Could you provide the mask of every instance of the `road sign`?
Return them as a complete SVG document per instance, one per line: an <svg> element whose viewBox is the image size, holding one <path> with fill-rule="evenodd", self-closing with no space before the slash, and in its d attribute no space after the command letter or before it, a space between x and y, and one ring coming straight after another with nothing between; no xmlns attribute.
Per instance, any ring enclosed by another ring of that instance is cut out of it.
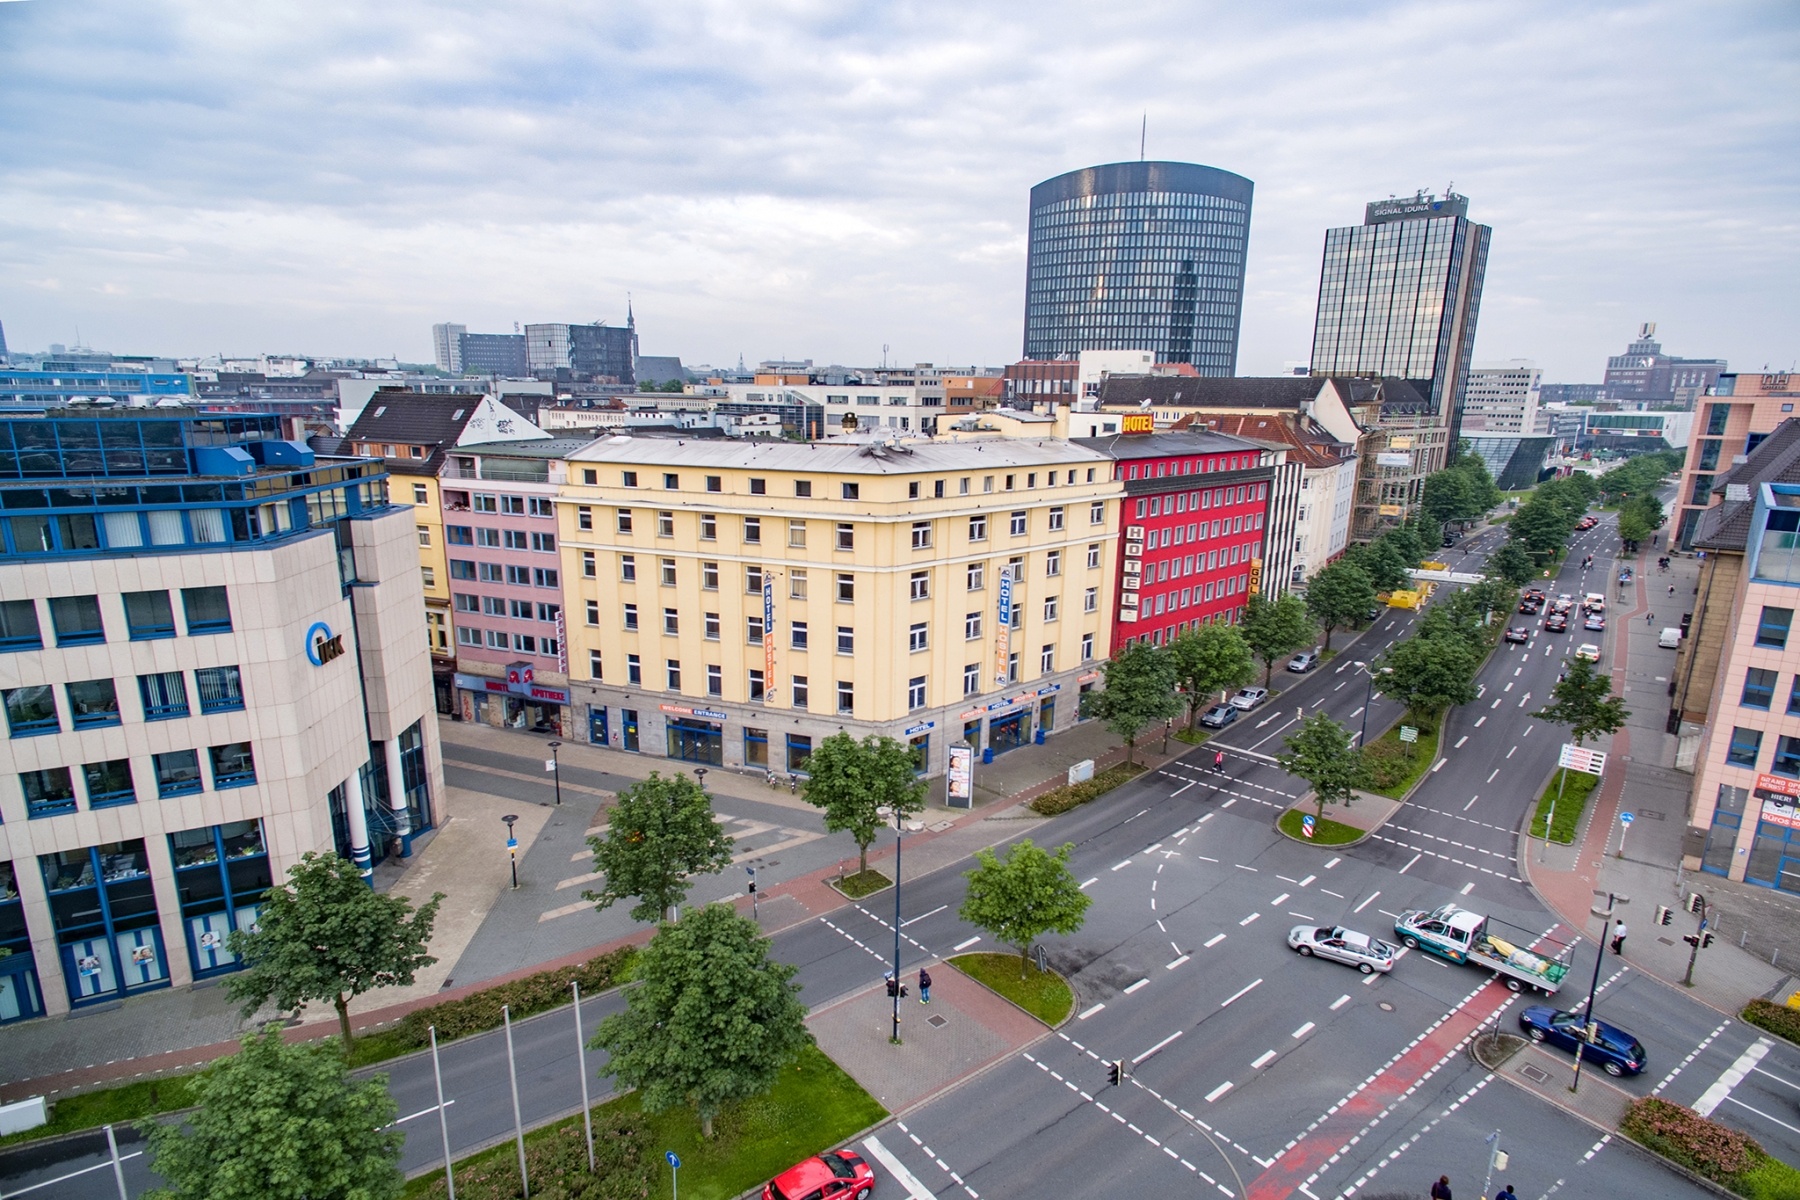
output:
<svg viewBox="0 0 1800 1200"><path fill-rule="evenodd" d="M558 769L555 758L544 760L544 769L546 773L553 773Z"/></svg>
<svg viewBox="0 0 1800 1200"><path fill-rule="evenodd" d="M665 1156L668 1163L672 1168L678 1169L681 1164L676 1154L672 1151L665 1151Z"/></svg>
<svg viewBox="0 0 1800 1200"><path fill-rule="evenodd" d="M1603 752L1565 743L1561 747L1559 757L1559 766L1580 771L1598 776L1602 774L1607 760L1607 754Z"/></svg>
<svg viewBox="0 0 1800 1200"><path fill-rule="evenodd" d="M509 836L506 844L509 851L516 851L518 844L517 839Z"/></svg>
<svg viewBox="0 0 1800 1200"><path fill-rule="evenodd" d="M1417 741L1419 731L1416 727L1402 726L1399 731L1399 740L1408 743L1413 743Z"/></svg>
<svg viewBox="0 0 1800 1200"><path fill-rule="evenodd" d="M1629 825L1635 820L1634 814L1629 812L1624 812L1620 814L1619 819L1622 824Z"/></svg>
<svg viewBox="0 0 1800 1200"><path fill-rule="evenodd" d="M1306 838L1310 838L1314 837L1315 831L1315 817L1308 815L1302 815L1302 822L1303 833Z"/></svg>

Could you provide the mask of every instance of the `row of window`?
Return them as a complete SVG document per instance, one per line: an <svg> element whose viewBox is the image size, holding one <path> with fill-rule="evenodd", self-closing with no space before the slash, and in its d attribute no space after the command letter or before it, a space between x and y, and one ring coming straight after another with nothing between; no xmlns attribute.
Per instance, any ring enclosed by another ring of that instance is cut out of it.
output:
<svg viewBox="0 0 1800 1200"><path fill-rule="evenodd" d="M458 622L456 628L458 644L472 648L485 647L489 649L555 657L560 654L560 642L555 636L517 633L510 633L504 630L483 629Z"/></svg>
<svg viewBox="0 0 1800 1200"><path fill-rule="evenodd" d="M62 732L62 725L52 685L33 685L1 691L11 738L31 737ZM72 726L76 730L121 724L120 708L114 679L106 678L63 684ZM184 672L174 671L137 676L138 690L146 722L189 717L192 713ZM238 665L195 669L195 691L202 714L242 710L246 707Z"/></svg>
<svg viewBox="0 0 1800 1200"><path fill-rule="evenodd" d="M1056 487L1060 479L1068 485L1076 485L1078 469L1067 469L1065 479L1057 469L1044 472L1046 486ZM841 481L840 496L841 500L856 501L860 499L860 481ZM792 480L795 498L813 498L813 480ZM681 490L680 474L665 471L662 475L663 490ZM723 493L722 476L705 475L704 490L709 493ZM748 481L750 495L767 495L767 482L765 478L751 477ZM908 483L908 500L924 499L924 481L914 480ZM627 470L621 473L622 487L639 488L639 471ZM947 478L932 481L933 498L942 499L949 495ZM972 495L973 477L959 477L956 495ZM982 476L982 493L995 492L996 475ZM598 485L598 469L584 469L584 484ZM1004 475L1003 491L1014 491L1018 477L1017 473ZM1039 476L1037 472L1026 472L1024 487L1037 488ZM1096 467L1084 468L1086 482L1096 482ZM591 524L583 523L581 528L591 528Z"/></svg>
<svg viewBox="0 0 1800 1200"><path fill-rule="evenodd" d="M1216 488L1140 498L1135 501L1135 517L1139 519L1199 511L1264 500L1267 493L1267 483Z"/></svg>
<svg viewBox="0 0 1800 1200"><path fill-rule="evenodd" d="M15 515L0 519L0 553L18 555L137 550L146 547L244 543L329 524L356 511L371 511L387 506L386 480L377 480L342 489L329 488L260 505L224 509L210 508L105 511L89 513ZM34 499L43 493L24 493ZM21 493L7 492L9 500Z"/></svg>
<svg viewBox="0 0 1800 1200"><path fill-rule="evenodd" d="M1251 559L1259 542L1244 542L1227 547L1185 556L1177 556L1144 565L1143 582L1148 584L1229 567Z"/></svg>
<svg viewBox="0 0 1800 1200"><path fill-rule="evenodd" d="M792 620L789 624L791 650L806 650L810 648L809 622ZM763 615L745 617L745 644L760 646L764 642L765 626ZM908 650L913 652L927 649L928 622L913 622L909 628ZM628 603L621 607L622 628L628 632L641 632L643 628L638 605ZM680 613L676 607L663 607L660 632L669 636L680 636ZM837 654L855 655L854 626L837 626ZM710 641L721 641L722 620L719 613L707 612L703 614L704 639ZM983 636L983 613L978 610L965 614L965 640L977 640ZM1061 596L1051 596L1043 601L1043 620L1047 623L1059 620ZM600 626L600 601L590 599L586 604L586 624L591 627ZM1098 588L1087 588L1083 597L1083 613L1097 612ZM1022 602L1012 604L1010 628L1022 628L1024 606Z"/></svg>
<svg viewBox="0 0 1800 1200"><path fill-rule="evenodd" d="M555 518L554 498L543 496L523 496L472 494L446 490L444 510L454 512L470 512L499 515L515 515L545 518ZM422 485L415 487L415 498L418 503L425 503L425 492Z"/></svg>
<svg viewBox="0 0 1800 1200"><path fill-rule="evenodd" d="M808 569L789 569L787 573L790 598L803 600L809 597L810 575ZM912 600L930 599L931 570L919 570L909 573L909 595ZM657 565L659 586L679 587L678 559L658 558ZM764 589L766 574L763 565L744 566L745 594L760 595ZM965 564L966 591L984 591L987 564L983 561ZM836 600L852 604L855 600L855 573L835 573ZM701 561L700 566L702 591L720 590L720 567L716 561ZM1062 576L1063 558L1061 549L1053 549L1045 553L1045 577L1052 578ZM620 555L620 583L638 582L636 555ZM1016 583L1024 579L1023 557L1015 557L1002 567ZM1088 569L1099 569L1101 562L1101 543L1088 545L1085 562ZM583 552L584 576L597 578L597 560L594 552Z"/></svg>
<svg viewBox="0 0 1800 1200"><path fill-rule="evenodd" d="M912 549L927 549L933 545L933 521L913 521L910 532ZM833 549L841 551L854 551L856 525L852 522L836 522ZM763 517L743 516L740 531L743 543L762 544ZM498 536L505 532L508 548L526 549L524 532L517 532L518 545L513 545L514 531L476 529L473 536L493 535L481 545L499 545ZM804 549L808 544L807 520L789 519L787 545ZM1014 537L1029 535L1030 510L1018 510L1008 515L1008 534ZM986 541L988 534L988 514L977 514L968 518L968 541ZM666 538L675 537L675 512L666 510L656 511L656 536ZM701 541L718 540L718 516L711 513L700 513L699 534ZM634 509L615 509L615 529L620 534L635 533ZM1066 529L1066 507L1055 505L1046 511L1047 529L1052 532ZM1090 506L1090 525L1105 524L1105 503L1093 502ZM532 549L555 549L552 535L530 534ZM584 507L578 510L578 528L593 530L592 509ZM447 527L452 544L476 544L458 539L470 536L466 527Z"/></svg>
<svg viewBox="0 0 1800 1200"><path fill-rule="evenodd" d="M97 594L49 598L47 602L57 647L103 643L108 640ZM121 594L129 641L175 638L177 630L168 590L129 592ZM232 620L225 587L181 588L184 619L189 637L231 632ZM44 645L35 601L29 600L0 602L0 650L13 651L39 649Z"/></svg>
<svg viewBox="0 0 1800 1200"><path fill-rule="evenodd" d="M1220 581L1157 594L1142 601L1141 614L1145 619L1168 612L1175 612L1188 607L1245 594L1248 586L1248 574L1239 574Z"/></svg>
<svg viewBox="0 0 1800 1200"><path fill-rule="evenodd" d="M560 574L558 569L449 559L450 578L456 580L556 589L560 587Z"/></svg>
<svg viewBox="0 0 1800 1200"><path fill-rule="evenodd" d="M447 544L512 550L554 553L557 548L555 534L532 532L521 530L445 525L445 535ZM428 544L425 527L421 527L421 545Z"/></svg>
<svg viewBox="0 0 1800 1200"><path fill-rule="evenodd" d="M55 767L18 774L30 820L75 813L78 809L73 770L68 767ZM79 768L89 810L135 804L138 796L129 758L84 764ZM159 798L167 799L204 791L198 750L187 749L152 755L152 771ZM215 791L250 786L257 782L251 743L237 742L207 748L207 755Z"/></svg>
<svg viewBox="0 0 1800 1200"><path fill-rule="evenodd" d="M1728 764L1755 770L1757 767L1764 734L1762 730L1734 727L1726 755ZM1789 778L1800 779L1800 737L1782 735L1778 737L1769 773ZM1789 711L1796 711L1791 701Z"/></svg>

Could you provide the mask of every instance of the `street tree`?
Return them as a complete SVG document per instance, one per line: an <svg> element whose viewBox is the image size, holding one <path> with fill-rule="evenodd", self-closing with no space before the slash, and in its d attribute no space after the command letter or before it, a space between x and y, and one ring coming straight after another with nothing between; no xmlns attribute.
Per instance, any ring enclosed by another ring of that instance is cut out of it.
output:
<svg viewBox="0 0 1800 1200"><path fill-rule="evenodd" d="M799 968L770 958L770 941L753 921L737 914L729 904L712 904L687 910L680 922L664 922L635 960L632 982L625 987L625 1009L602 1020L589 1046L609 1052L607 1069L623 1087L637 1089L643 1111L650 1115L683 1105L697 1114L703 1137L712 1138L714 1117L724 1105L762 1095L773 1089L781 1072L814 1040L805 1025L806 1007L798 1000L799 986L790 981Z"/></svg>
<svg viewBox="0 0 1800 1200"><path fill-rule="evenodd" d="M426 953L439 905L445 897L441 891L415 910L407 897L373 892L354 864L337 855L308 852L288 870L289 880L263 893L261 910L252 929L231 931L226 937L226 948L242 962L245 969L225 978L226 995L242 1004L246 1018L270 1000L282 1011L295 1010L307 1001L331 1001L339 1017L343 1053L348 1054L353 1040L348 1010L350 999L374 988L412 985L418 971L439 961Z"/></svg>
<svg viewBox="0 0 1800 1200"><path fill-rule="evenodd" d="M1642 512L1627 506L1619 512L1617 529L1620 540L1629 547L1648 539L1654 530L1652 526L1646 521Z"/></svg>
<svg viewBox="0 0 1800 1200"><path fill-rule="evenodd" d="M1322 711L1308 718L1284 740L1288 752L1275 756L1283 771L1309 782L1312 788L1319 818L1323 820L1326 806L1341 803L1348 807L1353 800L1355 789L1369 785L1369 774L1364 759L1354 746L1355 735Z"/></svg>
<svg viewBox="0 0 1800 1200"><path fill-rule="evenodd" d="M859 741L842 731L822 740L807 762L808 779L801 794L810 803L824 810L826 832L850 831L860 850L860 872L867 872L867 849L889 819L877 811L884 806L905 816L924 810L926 785L917 775L912 750L892 737L871 735Z"/></svg>
<svg viewBox="0 0 1800 1200"><path fill-rule="evenodd" d="M1244 641L1265 666L1265 688L1271 683L1273 662L1307 645L1311 640L1314 630L1304 601L1288 593L1273 602L1259 594L1250 596L1239 629Z"/></svg>
<svg viewBox="0 0 1800 1200"><path fill-rule="evenodd" d="M1576 658L1567 661L1562 677L1552 690L1550 704L1531 714L1534 718L1566 726L1578 746L1599 735L1618 733L1630 715L1622 696L1613 695L1610 676L1599 673L1592 661Z"/></svg>
<svg viewBox="0 0 1800 1200"><path fill-rule="evenodd" d="M959 913L961 919L990 933L1000 943L1018 948L1021 960L1021 979L1025 978L1030 946L1047 931L1069 936L1081 928L1092 899L1081 889L1067 865L1075 844L1066 842L1052 855L1026 838L1009 849L1003 859L988 848L977 851L977 867L964 873L969 882Z"/></svg>
<svg viewBox="0 0 1800 1200"><path fill-rule="evenodd" d="M1441 531L1451 522L1479 515L1479 511L1471 512L1477 501L1470 478L1463 472L1450 467L1430 474L1424 481L1420 504L1424 516L1433 526Z"/></svg>
<svg viewBox="0 0 1800 1200"><path fill-rule="evenodd" d="M601 911L630 896L641 901L628 914L637 922L657 922L683 901L692 885L691 875L718 873L731 862L733 841L714 814L709 796L698 783L682 773L666 778L653 770L648 778L619 791L615 806L609 811L607 833L587 839L594 854L594 871L604 877L603 887L581 893Z"/></svg>
<svg viewBox="0 0 1800 1200"><path fill-rule="evenodd" d="M1511 585L1521 587L1538 576L1539 572L1529 553L1517 541L1509 540L1487 560L1487 566L1489 571Z"/></svg>
<svg viewBox="0 0 1800 1200"><path fill-rule="evenodd" d="M1175 663L1168 652L1140 639L1126 647L1104 665L1105 687L1090 702L1093 712L1105 722L1108 729L1122 738L1127 746L1127 762L1132 763L1136 738L1148 727L1170 721L1181 714L1183 703L1177 692L1178 681Z"/></svg>
<svg viewBox="0 0 1800 1200"><path fill-rule="evenodd" d="M1368 575L1358 565L1340 560L1319 571L1308 584L1305 605L1310 616L1323 627L1324 648L1329 650L1333 630L1362 620L1377 601L1375 589Z"/></svg>
<svg viewBox="0 0 1800 1200"><path fill-rule="evenodd" d="M287 1045L278 1027L243 1038L240 1049L191 1078L190 1090L198 1107L181 1118L165 1122L150 1117L138 1126L147 1139L151 1167L167 1186L147 1193L156 1200L392 1200L403 1192L405 1179L398 1166L405 1134L393 1122L398 1110L382 1076L360 1080L349 1077L347 1064L327 1043L309 1042Z"/></svg>
<svg viewBox="0 0 1800 1200"><path fill-rule="evenodd" d="M1391 668L1391 673L1381 673L1376 677L1375 690L1399 701L1421 717L1434 720L1452 705L1471 703L1476 697L1474 677L1479 665L1479 655L1466 641L1455 635L1435 636L1414 636L1396 644L1381 658L1380 665Z"/></svg>
<svg viewBox="0 0 1800 1200"><path fill-rule="evenodd" d="M1432 540L1429 545L1421 535L1415 522L1407 522L1387 530L1376 540L1393 548L1407 570L1414 568L1427 556L1427 552L1437 547L1437 539Z"/></svg>
<svg viewBox="0 0 1800 1200"><path fill-rule="evenodd" d="M1179 634L1166 648L1174 664L1177 678L1187 703L1190 728L1194 726L1209 697L1230 689L1242 688L1254 678L1254 664L1251 652L1236 628L1218 622L1193 627Z"/></svg>
<svg viewBox="0 0 1800 1200"><path fill-rule="evenodd" d="M1389 592L1406 586L1410 579L1408 572L1410 565L1391 542L1379 539L1356 548L1339 560L1354 564L1368 576L1373 587L1379 592Z"/></svg>

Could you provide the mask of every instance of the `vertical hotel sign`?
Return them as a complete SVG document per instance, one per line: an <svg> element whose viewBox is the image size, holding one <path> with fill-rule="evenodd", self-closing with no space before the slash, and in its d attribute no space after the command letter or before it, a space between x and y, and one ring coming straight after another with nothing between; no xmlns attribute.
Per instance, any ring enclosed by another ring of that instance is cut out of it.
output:
<svg viewBox="0 0 1800 1200"><path fill-rule="evenodd" d="M1259 558L1251 558L1247 594L1254 595L1260 594L1261 590L1263 567L1263 560Z"/></svg>
<svg viewBox="0 0 1800 1200"><path fill-rule="evenodd" d="M555 621L555 625L558 648L558 671L567 677L569 669L569 664L566 640L566 624L564 610L559 605Z"/></svg>
<svg viewBox="0 0 1800 1200"><path fill-rule="evenodd" d="M764 671L764 703L773 703L774 696L775 664L775 625L773 611L773 575L765 571L763 578L763 644L765 664Z"/></svg>
<svg viewBox="0 0 1800 1200"><path fill-rule="evenodd" d="M998 597L996 655L994 682L1001 685L1007 682L1010 651L1010 631L1012 620L1012 566L1009 564L1001 568L998 581Z"/></svg>

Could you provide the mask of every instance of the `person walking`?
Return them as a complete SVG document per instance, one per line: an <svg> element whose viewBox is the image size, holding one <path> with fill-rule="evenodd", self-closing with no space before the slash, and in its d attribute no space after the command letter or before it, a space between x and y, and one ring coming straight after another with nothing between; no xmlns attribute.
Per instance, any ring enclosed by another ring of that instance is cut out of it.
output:
<svg viewBox="0 0 1800 1200"><path fill-rule="evenodd" d="M1615 956L1622 956L1622 947L1627 937L1627 928L1625 922L1621 921L1616 925L1610 945Z"/></svg>
<svg viewBox="0 0 1800 1200"><path fill-rule="evenodd" d="M1215 753L1213 764L1215 772L1224 773L1225 756L1221 750Z"/></svg>
<svg viewBox="0 0 1800 1200"><path fill-rule="evenodd" d="M1675 593L1675 585L1671 584L1668 590L1668 594L1672 597Z"/></svg>
<svg viewBox="0 0 1800 1200"><path fill-rule="evenodd" d="M1516 1196L1513 1185L1507 1184L1502 1191L1496 1193L1494 1200L1515 1200Z"/></svg>
<svg viewBox="0 0 1800 1200"><path fill-rule="evenodd" d="M933 982L927 968L921 967L918 976L918 982L920 993L920 1003L925 1004L930 1004L930 989Z"/></svg>
<svg viewBox="0 0 1800 1200"><path fill-rule="evenodd" d="M1432 1185L1430 1193L1430 1200L1453 1200L1452 1194L1447 1175L1443 1175L1437 1182Z"/></svg>
<svg viewBox="0 0 1800 1200"><path fill-rule="evenodd" d="M1654 620L1654 614L1651 612L1646 612L1646 622L1647 626L1652 625Z"/></svg>

